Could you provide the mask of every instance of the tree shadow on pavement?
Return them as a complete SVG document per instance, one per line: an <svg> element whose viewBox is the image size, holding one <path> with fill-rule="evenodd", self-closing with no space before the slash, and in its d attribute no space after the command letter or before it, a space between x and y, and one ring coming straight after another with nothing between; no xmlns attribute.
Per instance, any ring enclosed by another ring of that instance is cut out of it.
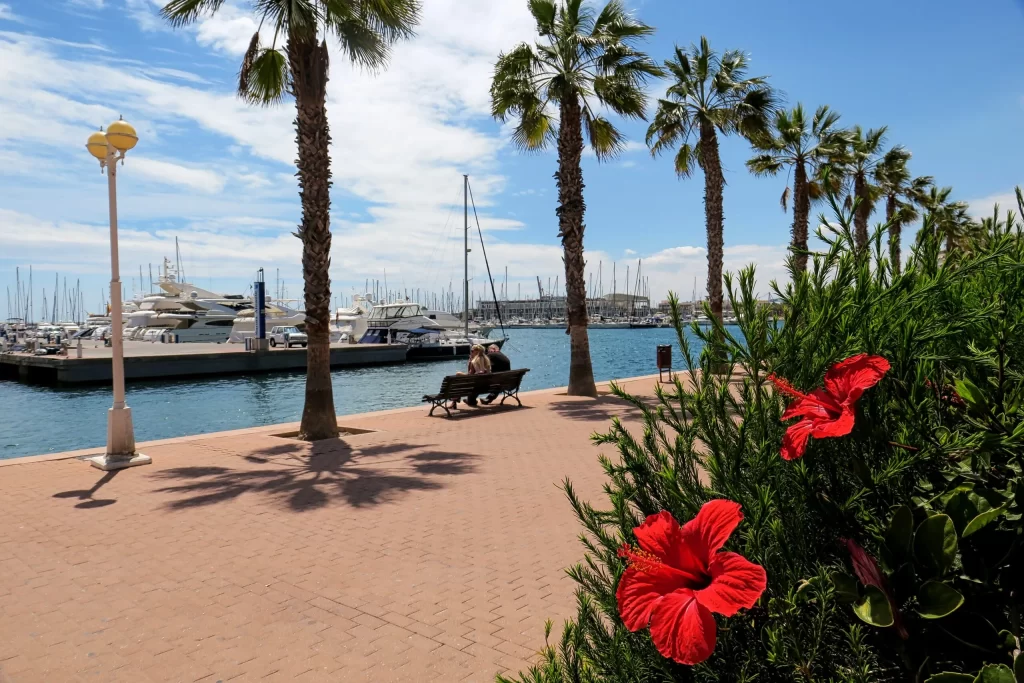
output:
<svg viewBox="0 0 1024 683"><path fill-rule="evenodd" d="M617 416L624 420L642 418L642 412L637 408L614 396L600 396L595 399L555 400L549 403L552 410L562 417L574 420L593 421L608 421Z"/></svg>
<svg viewBox="0 0 1024 683"><path fill-rule="evenodd" d="M315 509L337 503L359 508L390 502L406 492L438 490L445 486L444 477L472 473L479 455L436 450L425 444L395 443L352 447L340 440L332 439L313 443L288 443L275 445L239 457L240 466L236 468L213 466L171 468L154 473L152 477L170 483L155 492L179 496L165 505L172 510L205 506L233 499L247 493L256 493L270 497L296 512Z"/></svg>

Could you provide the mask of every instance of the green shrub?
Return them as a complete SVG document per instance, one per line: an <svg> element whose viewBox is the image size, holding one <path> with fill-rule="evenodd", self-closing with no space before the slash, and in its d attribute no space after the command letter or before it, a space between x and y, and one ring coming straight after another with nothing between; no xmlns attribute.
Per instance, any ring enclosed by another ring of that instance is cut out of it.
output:
<svg viewBox="0 0 1024 683"><path fill-rule="evenodd" d="M594 442L617 449L617 457L599 456L607 476L607 504L598 507L578 498L568 480L564 489L584 528L585 559L568 571L577 584L578 614L519 681L538 683L617 681L1012 681L1024 682L1020 621L1024 600L1024 481L1024 240L1015 217L990 222L963 250L944 255L927 221L904 273L894 277L883 253L881 229L874 234L872 263L854 256L850 216L832 199L835 222L818 232L828 247L783 290L772 284L782 303L782 320L756 300L753 267L726 281L742 336L719 326L693 330L706 344L698 360L691 360L674 296L671 307L689 369L650 403L616 388L615 393L641 410L643 431L634 434L616 419ZM615 590L627 565L618 552L648 515L668 511L681 523L693 518L705 503L718 497L740 502L745 518L725 547L764 567L769 584L756 605L729 618L720 617L714 654L695 667L677 663L657 652L648 629L629 632L621 619ZM836 363L861 352L884 357L891 368L858 399L853 430L843 437L811 439L802 459L780 458L780 445L791 422L780 419L790 399L768 379L771 373L805 393L822 386L822 377Z"/></svg>

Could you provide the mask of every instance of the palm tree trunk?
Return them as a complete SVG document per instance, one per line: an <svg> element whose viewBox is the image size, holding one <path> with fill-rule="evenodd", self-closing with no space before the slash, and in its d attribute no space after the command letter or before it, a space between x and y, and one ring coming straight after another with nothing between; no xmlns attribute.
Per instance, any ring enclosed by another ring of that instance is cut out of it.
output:
<svg viewBox="0 0 1024 683"><path fill-rule="evenodd" d="M583 194L584 188L581 165L583 145L580 104L577 97L565 97L561 103L558 148L558 169L555 175L559 205L556 210L559 223L559 235L563 246L566 283L566 300L568 324L567 332L570 336L570 366L568 395L597 397L590 353L588 330L588 315L586 301L584 249L583 245L585 204Z"/></svg>
<svg viewBox="0 0 1024 683"><path fill-rule="evenodd" d="M855 240L856 248L858 253L866 253L868 246L868 221L870 216L871 210L869 199L867 195L868 190L866 179L862 173L858 173L855 177L854 188L854 196L856 200L859 200L854 217L855 235Z"/></svg>
<svg viewBox="0 0 1024 683"><path fill-rule="evenodd" d="M792 246L794 266L797 272L804 272L807 267L808 236L810 204L810 190L807 180L804 162L797 162L794 169L794 220L792 230Z"/></svg>
<svg viewBox="0 0 1024 683"><path fill-rule="evenodd" d="M890 263L894 276L898 276L901 271L901 235L902 225L898 220L894 220L897 207L897 199L895 194L888 194L886 200L886 221L889 226L889 241Z"/></svg>
<svg viewBox="0 0 1024 683"><path fill-rule="evenodd" d="M705 178L705 208L708 256L708 271L707 290L710 306L714 315L720 322L723 318L723 290L724 232L723 191L725 183L721 165L717 135L712 124L702 121L700 134L701 160Z"/></svg>
<svg viewBox="0 0 1024 683"><path fill-rule="evenodd" d="M296 234L302 240L306 327L308 337L306 391L299 438L310 441L338 437L338 429L331 382L329 325L330 317L330 260L331 238L329 217L331 179L329 150L330 138L325 103L329 58L326 43L318 45L314 40L303 40L293 36L289 41L288 54L297 112L296 121L298 155L297 164L302 210L302 221Z"/></svg>

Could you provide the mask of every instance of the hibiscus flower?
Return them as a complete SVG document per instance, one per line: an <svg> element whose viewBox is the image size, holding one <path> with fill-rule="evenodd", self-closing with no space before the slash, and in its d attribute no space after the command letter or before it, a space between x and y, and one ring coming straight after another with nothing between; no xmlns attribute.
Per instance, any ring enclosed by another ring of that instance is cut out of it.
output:
<svg viewBox="0 0 1024 683"><path fill-rule="evenodd" d="M772 374L769 378L781 392L795 399L787 408L781 419L786 420L797 417L804 418L789 427L783 439L781 454L784 459L789 460L803 457L809 437L819 438L844 436L852 431L855 419L855 404L865 390L877 384L890 368L889 362L883 357L860 354L837 363L826 372L823 389L816 389L807 394L798 391L785 380Z"/></svg>
<svg viewBox="0 0 1024 683"><path fill-rule="evenodd" d="M706 503L694 518L681 527L671 514L665 511L649 516L642 525L633 529L640 548L623 545L618 555L628 560L629 566L622 575L616 593L620 616L628 629L635 632L649 626L654 645L662 655L682 664L693 665L708 659L716 645L716 624L712 612L731 618L740 608L752 608L766 588L766 570L736 553L720 551L743 517L738 503L721 499Z"/></svg>

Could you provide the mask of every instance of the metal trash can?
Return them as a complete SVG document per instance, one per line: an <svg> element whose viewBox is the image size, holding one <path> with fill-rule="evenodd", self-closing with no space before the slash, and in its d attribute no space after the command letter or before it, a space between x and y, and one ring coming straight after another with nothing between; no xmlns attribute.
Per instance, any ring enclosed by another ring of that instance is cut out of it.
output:
<svg viewBox="0 0 1024 683"><path fill-rule="evenodd" d="M657 366L659 371L659 382L663 381L662 375L664 371L668 371L669 381L673 380L671 371L672 363L672 345L658 345L656 355Z"/></svg>

